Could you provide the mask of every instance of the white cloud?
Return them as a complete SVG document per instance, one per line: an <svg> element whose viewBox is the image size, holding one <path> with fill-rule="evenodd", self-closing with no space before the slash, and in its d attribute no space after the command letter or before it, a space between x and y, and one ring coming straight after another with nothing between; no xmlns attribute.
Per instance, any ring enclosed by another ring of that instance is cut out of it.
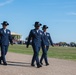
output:
<svg viewBox="0 0 76 75"><path fill-rule="evenodd" d="M15 0L7 0L5 1L1 3L0 2L0 7L3 6L4 6L13 2Z"/></svg>
<svg viewBox="0 0 76 75"><path fill-rule="evenodd" d="M66 14L71 15L76 16L76 12L70 12Z"/></svg>

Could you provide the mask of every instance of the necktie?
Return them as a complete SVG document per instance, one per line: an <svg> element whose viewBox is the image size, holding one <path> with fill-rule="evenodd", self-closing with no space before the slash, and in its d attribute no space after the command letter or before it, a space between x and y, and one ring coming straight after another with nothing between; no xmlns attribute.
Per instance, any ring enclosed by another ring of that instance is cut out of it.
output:
<svg viewBox="0 0 76 75"><path fill-rule="evenodd" d="M38 29L37 32L38 34Z"/></svg>
<svg viewBox="0 0 76 75"><path fill-rule="evenodd" d="M6 33L6 29L4 29L4 33Z"/></svg>
<svg viewBox="0 0 76 75"><path fill-rule="evenodd" d="M46 35L46 32L43 33Z"/></svg>

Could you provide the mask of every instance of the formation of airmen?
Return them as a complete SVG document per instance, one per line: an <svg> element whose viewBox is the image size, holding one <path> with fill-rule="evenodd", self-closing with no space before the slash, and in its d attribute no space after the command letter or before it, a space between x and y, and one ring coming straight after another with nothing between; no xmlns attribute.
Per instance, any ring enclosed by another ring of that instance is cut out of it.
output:
<svg viewBox="0 0 76 75"><path fill-rule="evenodd" d="M40 28L40 27L42 24L38 22L35 22L34 26L35 28L30 31L27 44L27 49L28 47L31 39L32 41L32 46L34 54L33 55L32 59L31 66L35 66L34 62L35 63L36 60L37 69L38 68L42 67L43 63L42 62L44 58L46 65L47 67L49 65L47 57L47 52L49 48L50 43L53 47L54 46L50 35L47 31L46 33L46 31L48 27L45 25L44 24L41 31ZM40 49L40 48L42 47L43 54L42 55L40 60L40 62L38 57ZM42 30L43 30L43 31L42 32Z"/></svg>
<svg viewBox="0 0 76 75"><path fill-rule="evenodd" d="M32 41L33 55L31 63L31 66L35 67L35 65L37 65L37 69L38 68L42 67L43 63L43 58L45 61L46 66L50 65L49 64L47 57L47 52L49 48L49 45L54 46L51 38L50 33L47 32L48 27L46 26L48 25L43 25L42 30L40 30L40 26L42 26L42 24L38 22L35 22L34 26L35 28L30 31L28 39L26 46L28 49L31 39ZM2 22L4 23L1 23L2 27L0 30L0 40L1 52L0 63L1 65L3 61L3 65L7 65L6 58L5 57L8 51L9 41L11 44L12 45L13 45L12 36L11 35L11 31L7 29L7 26L10 24L6 21ZM42 55L40 59L39 61L39 56L38 58L39 54L40 48L42 48ZM36 60L36 64L35 63Z"/></svg>

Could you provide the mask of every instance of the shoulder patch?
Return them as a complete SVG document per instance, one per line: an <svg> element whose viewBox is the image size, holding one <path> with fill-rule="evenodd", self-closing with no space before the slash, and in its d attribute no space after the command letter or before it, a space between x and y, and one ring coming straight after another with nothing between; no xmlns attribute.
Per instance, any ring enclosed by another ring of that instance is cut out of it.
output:
<svg viewBox="0 0 76 75"><path fill-rule="evenodd" d="M9 30L7 33L10 34Z"/></svg>
<svg viewBox="0 0 76 75"><path fill-rule="evenodd" d="M42 32L40 32L40 35L42 35Z"/></svg>
<svg viewBox="0 0 76 75"><path fill-rule="evenodd" d="M50 34L47 34L47 36L50 36Z"/></svg>

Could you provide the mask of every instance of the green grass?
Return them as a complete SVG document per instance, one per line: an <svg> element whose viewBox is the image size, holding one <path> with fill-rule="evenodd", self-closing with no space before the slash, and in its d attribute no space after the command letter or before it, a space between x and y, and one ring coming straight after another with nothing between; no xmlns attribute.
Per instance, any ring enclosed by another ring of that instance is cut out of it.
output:
<svg viewBox="0 0 76 75"><path fill-rule="evenodd" d="M50 47L48 53L48 57L55 58L63 59L67 59L70 60L68 59L72 60L76 60L76 48L74 47ZM19 53L24 54L33 54L33 51L31 46L28 48L27 49L25 45L15 45L11 46L10 44L9 48L9 52ZM41 50L40 52L40 56L42 54Z"/></svg>
<svg viewBox="0 0 76 75"><path fill-rule="evenodd" d="M48 56L53 58L57 58L64 59L76 60L76 48L70 47L55 47L53 48L51 47L48 52Z"/></svg>
<svg viewBox="0 0 76 75"><path fill-rule="evenodd" d="M27 48L26 47L25 45L15 45L11 46L10 44L9 48L9 52L19 53L24 54L32 54L33 52L31 47Z"/></svg>

